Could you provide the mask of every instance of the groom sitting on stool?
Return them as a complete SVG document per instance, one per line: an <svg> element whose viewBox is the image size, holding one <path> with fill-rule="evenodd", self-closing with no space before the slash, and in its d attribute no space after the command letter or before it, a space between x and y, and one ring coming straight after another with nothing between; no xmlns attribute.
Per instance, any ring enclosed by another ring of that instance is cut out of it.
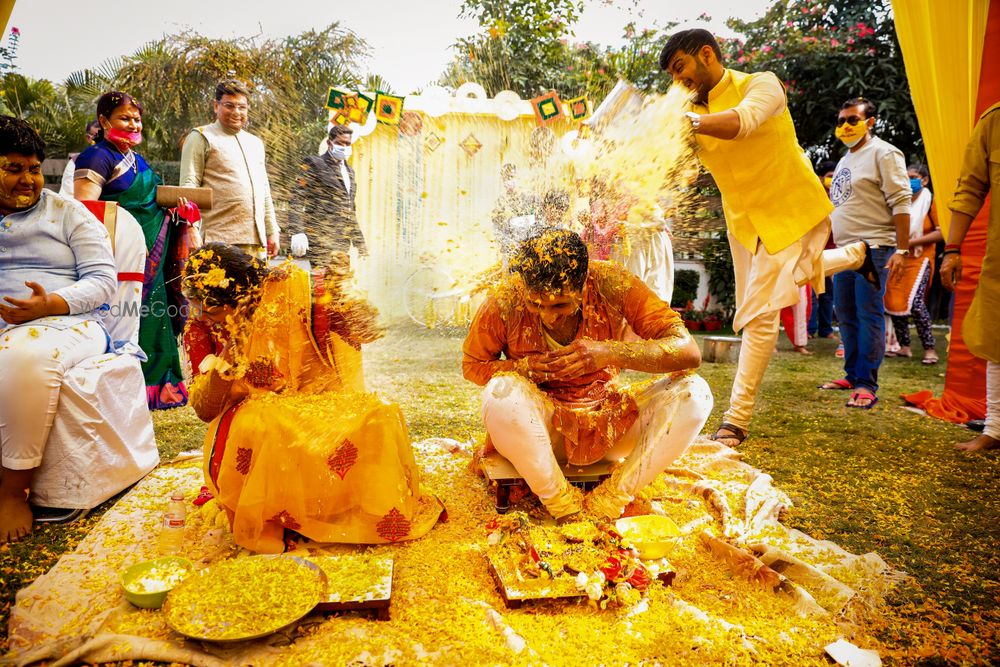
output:
<svg viewBox="0 0 1000 667"><path fill-rule="evenodd" d="M619 265L599 260L588 264L587 248L576 233L554 228L522 242L511 264L511 275L478 310L463 347L463 375L484 388L482 410L489 441L515 467L554 518L561 519L585 510L597 516L616 519L644 487L684 452L703 427L714 403L707 383L693 372L700 363L700 351L679 317L643 283ZM568 484L558 462L586 465L602 460L619 461L611 476L584 499L581 491ZM628 387L615 382L621 369L669 375Z"/></svg>

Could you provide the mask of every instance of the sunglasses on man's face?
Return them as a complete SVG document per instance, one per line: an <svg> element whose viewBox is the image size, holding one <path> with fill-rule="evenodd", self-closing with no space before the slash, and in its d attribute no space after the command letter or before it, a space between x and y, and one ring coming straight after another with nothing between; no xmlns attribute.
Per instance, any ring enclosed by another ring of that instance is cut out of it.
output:
<svg viewBox="0 0 1000 667"><path fill-rule="evenodd" d="M842 126L845 122L852 126L864 121L865 119L856 115L852 115L846 118L842 117L838 118L836 124L838 127Z"/></svg>

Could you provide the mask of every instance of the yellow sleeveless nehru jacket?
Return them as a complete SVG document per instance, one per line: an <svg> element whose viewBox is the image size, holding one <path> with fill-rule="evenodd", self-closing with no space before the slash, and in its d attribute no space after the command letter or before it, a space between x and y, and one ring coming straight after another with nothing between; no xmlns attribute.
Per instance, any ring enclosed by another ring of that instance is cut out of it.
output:
<svg viewBox="0 0 1000 667"><path fill-rule="evenodd" d="M766 120L748 136L732 140L724 140L697 134L701 162L712 174L722 194L723 207L729 232L752 254L756 252L758 238L769 253L779 252L799 239L828 216L833 206L797 140L791 116L786 106L781 113ZM710 93L707 105L695 105L694 110L699 113L715 113L735 108L742 100L752 75L728 69L722 80Z"/></svg>

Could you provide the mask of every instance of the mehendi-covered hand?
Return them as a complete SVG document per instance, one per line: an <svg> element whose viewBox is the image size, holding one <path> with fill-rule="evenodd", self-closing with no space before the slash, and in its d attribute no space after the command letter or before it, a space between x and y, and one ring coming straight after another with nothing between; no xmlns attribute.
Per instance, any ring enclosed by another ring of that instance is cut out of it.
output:
<svg viewBox="0 0 1000 667"><path fill-rule="evenodd" d="M955 290L961 278L962 272L962 264L961 255L956 252L946 252L942 261L940 272L942 286L951 291Z"/></svg>
<svg viewBox="0 0 1000 667"><path fill-rule="evenodd" d="M587 339L578 339L566 346L546 355L545 368L554 378L565 379L572 379L590 374L610 366L619 366L620 356L614 345L623 345L612 341L599 341Z"/></svg>

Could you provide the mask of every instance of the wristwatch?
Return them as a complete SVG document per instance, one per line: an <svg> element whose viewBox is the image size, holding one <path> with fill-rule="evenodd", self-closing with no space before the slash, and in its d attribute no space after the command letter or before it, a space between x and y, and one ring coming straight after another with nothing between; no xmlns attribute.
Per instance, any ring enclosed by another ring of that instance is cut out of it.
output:
<svg viewBox="0 0 1000 667"><path fill-rule="evenodd" d="M909 256L910 254L910 250L908 249L896 249L894 253L900 255L905 256Z"/></svg>
<svg viewBox="0 0 1000 667"><path fill-rule="evenodd" d="M701 121L701 116L694 112L685 112L685 115L690 121L692 129L697 132L699 130Z"/></svg>

